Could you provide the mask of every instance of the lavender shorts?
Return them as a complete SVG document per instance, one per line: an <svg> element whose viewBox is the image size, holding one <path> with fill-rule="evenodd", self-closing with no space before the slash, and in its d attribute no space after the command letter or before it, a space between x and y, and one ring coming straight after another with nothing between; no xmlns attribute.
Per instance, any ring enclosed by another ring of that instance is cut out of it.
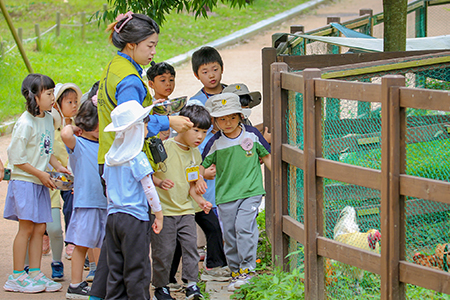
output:
<svg viewBox="0 0 450 300"><path fill-rule="evenodd" d="M105 229L107 217L107 209L93 208L74 208L66 234L65 242L76 244L74 245L90 248L101 248L105 233Z"/></svg>

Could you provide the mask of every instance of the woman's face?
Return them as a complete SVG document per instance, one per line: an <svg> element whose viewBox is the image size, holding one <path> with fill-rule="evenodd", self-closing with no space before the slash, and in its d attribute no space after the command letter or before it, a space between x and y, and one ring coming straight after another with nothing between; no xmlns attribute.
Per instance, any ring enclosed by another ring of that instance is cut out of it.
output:
<svg viewBox="0 0 450 300"><path fill-rule="evenodd" d="M156 48L158 41L158 34L154 33L144 40L137 44L127 44L131 53L130 57L137 63L144 66L149 65L156 53Z"/></svg>

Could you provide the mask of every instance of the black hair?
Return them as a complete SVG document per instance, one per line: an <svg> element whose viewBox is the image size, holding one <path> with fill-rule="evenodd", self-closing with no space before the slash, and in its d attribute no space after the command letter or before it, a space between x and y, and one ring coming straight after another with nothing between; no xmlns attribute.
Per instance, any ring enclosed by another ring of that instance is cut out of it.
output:
<svg viewBox="0 0 450 300"><path fill-rule="evenodd" d="M92 100L92 97L96 95L98 91L99 87L99 81L98 81L96 82L95 82L91 88L90 92L89 90L88 99L91 100Z"/></svg>
<svg viewBox="0 0 450 300"><path fill-rule="evenodd" d="M75 125L82 129L83 130L88 132L93 131L97 128L98 124L98 117L97 106L93 103L91 99L89 97L89 99L83 102L80 107L75 118Z"/></svg>
<svg viewBox="0 0 450 300"><path fill-rule="evenodd" d="M57 100L56 100L60 107L61 107L62 103L62 101L67 95L71 93L75 93L75 94L78 98L78 95L76 91L72 88L68 88L64 90L62 94L61 94Z"/></svg>
<svg viewBox="0 0 450 300"><path fill-rule="evenodd" d="M158 24L152 19L146 15L133 13L131 20L125 17L119 21L113 23L108 26L107 30L111 30L110 40L114 46L123 51L127 43L137 44L141 42L146 39L154 33L159 34L160 30ZM121 29L119 33L115 32L115 27L119 29L126 20L128 22Z"/></svg>
<svg viewBox="0 0 450 300"><path fill-rule="evenodd" d="M168 73L175 77L176 73L174 67L171 65L165 62L161 62L153 65L147 70L147 76L148 80L154 81L154 77L162 75Z"/></svg>
<svg viewBox="0 0 450 300"><path fill-rule="evenodd" d="M218 62L222 69L223 67L223 62L221 57L219 53L215 48L208 46L204 46L199 49L193 53L191 63L192 63L192 67L194 74L198 75L198 69L203 65Z"/></svg>
<svg viewBox="0 0 450 300"><path fill-rule="evenodd" d="M252 100L252 98L247 94L243 95L239 95L240 101L241 106L244 107L248 107L250 103Z"/></svg>
<svg viewBox="0 0 450 300"><path fill-rule="evenodd" d="M187 105L180 111L179 115L182 116L188 117L195 127L206 130L210 128L211 124L211 117L209 113L206 109L205 107L198 105Z"/></svg>
<svg viewBox="0 0 450 300"><path fill-rule="evenodd" d="M33 73L26 76L22 83L21 90L22 95L26 98L26 108L28 112L34 116L41 114L40 109L36 101L36 97L40 97L42 92L45 90L52 89L55 87L54 81L49 77L45 75L36 73Z"/></svg>

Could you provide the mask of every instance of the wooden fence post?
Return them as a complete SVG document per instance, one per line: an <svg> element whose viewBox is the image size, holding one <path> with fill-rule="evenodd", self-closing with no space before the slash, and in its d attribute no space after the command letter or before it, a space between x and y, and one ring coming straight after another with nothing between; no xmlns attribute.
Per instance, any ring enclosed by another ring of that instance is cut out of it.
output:
<svg viewBox="0 0 450 300"><path fill-rule="evenodd" d="M365 15L369 15L370 16L368 24L362 28L362 33L373 36L373 22L372 18L373 14L373 10L371 9L360 9L359 14L361 16Z"/></svg>
<svg viewBox="0 0 450 300"><path fill-rule="evenodd" d="M273 262L277 267L282 267L286 270L288 267L286 256L288 253L288 239L283 232L283 215L287 214L287 209L286 205L287 199L287 164L282 162L282 144L287 142L286 127L286 119L285 114L287 106L287 92L281 88L281 72L288 72L288 65L285 63L273 63L271 66L271 95L270 99L271 107L271 130L272 134L271 155L271 164L272 168L271 175L271 197L273 204L273 229L272 256Z"/></svg>
<svg viewBox="0 0 450 300"><path fill-rule="evenodd" d="M340 46L331 45L327 45L327 54L340 54L341 50ZM327 17L327 24L334 23L340 23L341 21L340 17ZM340 32L333 28L333 30L337 33L330 35L333 36L340 36Z"/></svg>
<svg viewBox="0 0 450 300"><path fill-rule="evenodd" d="M108 5L107 4L103 4L103 11L106 12L108 8Z"/></svg>
<svg viewBox="0 0 450 300"><path fill-rule="evenodd" d="M60 12L56 12L56 24L55 33L56 37L59 37L60 36L61 20Z"/></svg>
<svg viewBox="0 0 450 300"><path fill-rule="evenodd" d="M399 173L402 166L404 167L405 162L400 161L405 158L400 152L400 129L401 119L406 122L405 118L400 118L399 108L398 89L397 87L405 85L405 77L397 75L390 75L382 77L381 109L382 129L382 137L381 148L382 152L381 163L381 213L380 218L382 238L381 247L381 299L404 299L405 295L404 285L399 282L399 262L400 258L404 257L405 241L401 223L404 216L404 201L399 199Z"/></svg>
<svg viewBox="0 0 450 300"><path fill-rule="evenodd" d="M41 43L40 28L39 24L35 24L36 43L36 49L37 51L41 51L42 47L41 49Z"/></svg>
<svg viewBox="0 0 450 300"><path fill-rule="evenodd" d="M316 158L322 156L321 151L321 100L315 98L314 78L321 78L321 73L319 69L306 69L303 71L304 83L304 96L303 100L304 110L304 171L305 233L305 299L325 299L323 258L318 255L317 240L317 236L323 236L323 196L322 179L316 177Z"/></svg>
<svg viewBox="0 0 450 300"><path fill-rule="evenodd" d="M262 73L263 89L262 93L263 103L263 123L264 127L268 127L271 131L272 129L270 116L271 114L271 105L270 101L271 93L271 64L276 61L276 49L271 47L266 47L262 49ZM274 204L271 198L271 181L270 172L265 166L265 177L264 175L266 195L265 197L266 227L266 232L270 242L273 246L273 220L274 218L273 213L274 211L273 206Z"/></svg>
<svg viewBox="0 0 450 300"><path fill-rule="evenodd" d="M81 25L81 36L82 40L85 40L85 32L86 14L85 12L81 12L81 21L80 19Z"/></svg>

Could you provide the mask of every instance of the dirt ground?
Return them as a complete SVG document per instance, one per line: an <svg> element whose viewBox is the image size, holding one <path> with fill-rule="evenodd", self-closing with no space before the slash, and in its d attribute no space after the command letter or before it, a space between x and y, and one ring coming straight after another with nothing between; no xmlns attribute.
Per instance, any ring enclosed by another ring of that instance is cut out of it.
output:
<svg viewBox="0 0 450 300"><path fill-rule="evenodd" d="M357 17L361 8L372 8L375 14L382 11L382 0L342 0L340 1L331 1L327 4L305 15L299 16L228 48L220 50L224 63L224 73L222 82L229 84L234 83L245 83L251 91L256 90L262 91L261 66L261 49L271 46L271 34L278 32L289 32L290 25L303 25L307 31L326 25L326 16L340 16L342 21ZM17 230L17 222L10 221L0 218L0 270L0 284L3 285L12 270L12 243ZM188 63L176 68L177 74L174 96L186 95L190 96L194 94L201 88L201 84L193 75L190 64ZM6 292L0 289L0 299L23 299L27 298L40 299L65 299L65 295L70 279L70 261L63 259L65 266L65 281L62 281L63 287L62 291L54 293L43 293L27 296L23 294ZM11 139L10 135L0 137L0 158L5 162L7 157L6 151ZM51 274L51 256L44 256L42 260L42 270L49 278ZM253 109L251 117L253 124L259 124L262 120L262 106ZM3 211L8 182L0 182L0 207ZM176 294L177 299L184 299L184 295Z"/></svg>

